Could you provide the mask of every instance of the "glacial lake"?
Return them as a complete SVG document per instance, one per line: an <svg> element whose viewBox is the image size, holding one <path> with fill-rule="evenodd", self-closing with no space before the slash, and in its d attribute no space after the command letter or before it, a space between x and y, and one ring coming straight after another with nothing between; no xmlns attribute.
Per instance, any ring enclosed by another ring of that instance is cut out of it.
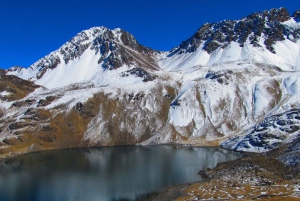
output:
<svg viewBox="0 0 300 201"><path fill-rule="evenodd" d="M204 170L215 167L217 163L232 160L240 157L230 151L218 148L200 148L180 146L120 146L116 147L89 148L58 150L35 153L19 156L9 159L0 162L0 201L7 201L29 200L34 201L67 201L71 200L88 201L107 201L144 200L171 186L197 181L205 180L196 173L200 170Z"/></svg>

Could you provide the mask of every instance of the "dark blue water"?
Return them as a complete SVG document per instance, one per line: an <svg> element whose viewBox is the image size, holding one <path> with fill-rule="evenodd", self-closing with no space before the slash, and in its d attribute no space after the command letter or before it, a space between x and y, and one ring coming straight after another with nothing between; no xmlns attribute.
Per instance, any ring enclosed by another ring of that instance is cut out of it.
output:
<svg viewBox="0 0 300 201"><path fill-rule="evenodd" d="M6 201L7 200L56 201L81 200L86 201L95 200L100 201L123 200L143 200L150 196L171 186L191 182L204 180L197 173L197 171L215 167L217 163L238 158L238 156L229 151L217 148L196 148L176 146L122 146L118 147L90 148L78 149L60 150L36 153L20 156L0 162L0 200Z"/></svg>

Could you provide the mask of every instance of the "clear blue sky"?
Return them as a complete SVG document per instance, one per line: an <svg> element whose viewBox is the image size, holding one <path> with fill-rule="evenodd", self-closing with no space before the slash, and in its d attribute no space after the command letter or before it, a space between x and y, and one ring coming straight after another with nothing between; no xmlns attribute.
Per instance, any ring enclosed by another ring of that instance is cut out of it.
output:
<svg viewBox="0 0 300 201"><path fill-rule="evenodd" d="M50 52L56 50L64 43L81 31L96 26L104 26L112 29L117 28L121 28L133 34L141 44L159 50L169 50L178 45L195 33L198 28L205 22L215 22L227 19L239 19L254 12L273 8L286 7L291 14L297 9L300 9L300 0L171 0L81 0L0 0L0 68L7 68L16 65L27 67Z"/></svg>

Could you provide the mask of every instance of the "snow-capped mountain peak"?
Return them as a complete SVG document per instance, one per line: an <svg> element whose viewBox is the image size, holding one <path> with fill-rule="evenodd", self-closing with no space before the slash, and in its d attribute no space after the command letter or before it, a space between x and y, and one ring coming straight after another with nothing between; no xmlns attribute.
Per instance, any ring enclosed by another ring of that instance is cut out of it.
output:
<svg viewBox="0 0 300 201"><path fill-rule="evenodd" d="M300 63L298 59L300 42L300 26L297 21L300 11L296 11L291 17L288 11L284 8L268 10L248 15L240 20L226 20L215 23L207 23L201 26L193 36L169 52L158 52L139 44L133 35L119 28L111 30L105 27L95 27L82 31L55 51L36 62L27 69L15 71L13 69L9 70L9 74L13 74L25 79L29 79L50 88L54 85L45 82L45 80L56 80L55 87L62 86L79 82L90 82L100 71L117 69L123 66L127 66L127 70L134 67L142 68L145 70L155 70L175 71L188 69L197 66L214 66L225 62L246 61L265 63L278 66L285 71L294 71L300 69ZM72 72L75 78L66 82L63 77L63 72L75 71L75 66L79 67L78 73ZM49 77L45 79L44 75L51 73L55 78ZM56 77L61 76L62 81ZM69 71L65 70L72 67ZM61 85L57 83L66 83Z"/></svg>
<svg viewBox="0 0 300 201"><path fill-rule="evenodd" d="M258 12L251 14L239 20L226 20L215 23L207 23L200 27L194 35L169 53L168 57L160 62L161 68L174 71L189 68L195 66L210 66L224 62L241 61L249 60L259 62L280 66L284 70L294 70L300 68L296 58L298 57L299 48L300 30L298 24L294 21L295 17L291 19L289 12L284 8L279 8L268 11Z"/></svg>
<svg viewBox="0 0 300 201"><path fill-rule="evenodd" d="M122 70L129 70L134 67L149 69L158 69L154 56L152 55L155 51L139 44L133 35L119 28L112 30L105 27L94 27L87 30L82 31L55 51L50 53L33 64L27 69L18 70L10 69L8 70L8 74L16 75L24 79L35 81L36 83L49 88L65 86L71 84L83 82L89 82L103 76L102 71L117 69L123 66L127 68ZM70 78L71 79L66 79L66 75Z"/></svg>

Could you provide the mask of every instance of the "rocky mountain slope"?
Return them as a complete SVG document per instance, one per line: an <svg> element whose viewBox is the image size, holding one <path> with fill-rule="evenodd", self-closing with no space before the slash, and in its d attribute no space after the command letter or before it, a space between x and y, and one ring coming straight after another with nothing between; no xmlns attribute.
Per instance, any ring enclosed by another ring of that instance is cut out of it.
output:
<svg viewBox="0 0 300 201"><path fill-rule="evenodd" d="M205 145L220 145L242 151L265 151L286 143L298 136L299 125L298 116L300 94L298 90L300 70L300 34L299 9L291 17L287 9L281 8L252 14L240 20L225 21L204 25L190 38L169 52L156 51L139 44L132 35L120 29L110 30L104 27L95 27L81 32L61 47L33 64L28 68L14 67L1 74L1 80L10 76L17 76L36 89L14 99L1 98L0 140L1 146L0 151L3 155L58 148L135 144L179 143ZM10 91L1 89L1 97L12 95Z"/></svg>

